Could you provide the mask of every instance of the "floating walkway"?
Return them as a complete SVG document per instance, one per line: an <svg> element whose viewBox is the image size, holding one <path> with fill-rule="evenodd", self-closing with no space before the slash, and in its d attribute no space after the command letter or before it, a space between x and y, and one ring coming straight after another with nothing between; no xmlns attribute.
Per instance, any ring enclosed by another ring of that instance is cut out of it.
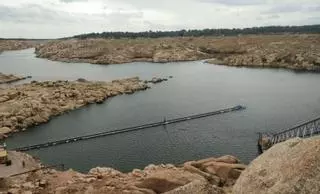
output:
<svg viewBox="0 0 320 194"><path fill-rule="evenodd" d="M234 107L220 110L206 113L192 115L184 117L173 119L165 120L161 122L158 122L141 125L108 131L87 135L75 137L54 141L44 143L40 144L27 146L13 149L13 150L20 151L27 151L31 150L38 149L55 146L57 145L66 144L79 141L84 140L92 139L105 136L113 135L123 133L140 130L155 127L161 126L165 126L171 124L187 121L206 117L222 114L231 112L236 111L244 110L246 108L243 106L239 105Z"/></svg>
<svg viewBox="0 0 320 194"><path fill-rule="evenodd" d="M320 117L313 119L302 123L285 130L281 130L280 132L272 134L267 133L263 134L261 133L259 134L258 147L260 153L264 152L266 150L271 147L275 144L285 141L289 139L297 137L304 138L311 137L316 135L320 135Z"/></svg>

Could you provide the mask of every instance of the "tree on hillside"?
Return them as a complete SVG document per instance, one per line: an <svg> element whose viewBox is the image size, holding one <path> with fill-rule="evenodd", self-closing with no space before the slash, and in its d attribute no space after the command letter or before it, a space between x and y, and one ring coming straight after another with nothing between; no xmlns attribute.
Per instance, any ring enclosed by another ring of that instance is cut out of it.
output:
<svg viewBox="0 0 320 194"><path fill-rule="evenodd" d="M240 35L263 34L268 34L291 33L320 33L320 25L308 25L304 26L271 26L261 27L245 28L241 29L237 28L229 29L216 29L190 30L168 31L156 31L134 32L111 32L93 33L77 35L70 38L78 38L82 39L93 38L112 38L116 39L123 38L149 38L172 37L177 37L192 36L196 37L203 36L231 36Z"/></svg>

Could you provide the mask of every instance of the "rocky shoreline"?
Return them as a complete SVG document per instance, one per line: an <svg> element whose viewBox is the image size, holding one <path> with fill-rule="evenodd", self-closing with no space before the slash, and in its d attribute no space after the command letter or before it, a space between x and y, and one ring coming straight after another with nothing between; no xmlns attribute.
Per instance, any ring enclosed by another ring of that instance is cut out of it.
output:
<svg viewBox="0 0 320 194"><path fill-rule="evenodd" d="M136 169L128 173L123 173L112 168L98 167L91 169L86 175L72 170L64 171L59 171L51 169L40 170L36 172L10 178L6 178L2 180L2 188L0 191L6 191L12 193L17 193L28 191L32 193L107 193L114 194L127 193L146 194L165 193L169 194L178 193L224 193L229 192L242 171L247 167L241 163L237 158L228 155L217 158L211 158L195 161L190 161L180 165L165 164L157 165L150 164L142 170Z"/></svg>
<svg viewBox="0 0 320 194"><path fill-rule="evenodd" d="M320 35L300 35L289 34L285 35L259 35L228 37L191 37L169 38L145 39L141 38L135 39L75 39L51 41L36 47L36 53L37 57L46 58L50 60L68 62L85 62L95 64L117 64L141 61L160 63L182 61L187 61L200 60L213 58L215 59L206 61L209 63L233 66L285 68L297 70L320 71Z"/></svg>
<svg viewBox="0 0 320 194"><path fill-rule="evenodd" d="M116 80L110 82L100 82L88 81L84 79L79 79L76 81L51 81L41 82L33 81L30 83L4 88L0 92L0 138L4 138L11 133L25 130L29 127L43 123L48 122L50 118L81 107L91 103L101 103L108 98L123 94L131 94L137 91L145 90L149 88L149 86L137 77L132 78Z"/></svg>
<svg viewBox="0 0 320 194"><path fill-rule="evenodd" d="M0 38L0 54L4 51L16 50L20 50L34 47L35 45L36 44L32 41L25 40L1 40Z"/></svg>
<svg viewBox="0 0 320 194"><path fill-rule="evenodd" d="M14 74L4 74L0 72L0 84L4 84L11 83L23 80L30 78L32 77L30 76L25 76L27 77L12 75Z"/></svg>
<svg viewBox="0 0 320 194"><path fill-rule="evenodd" d="M125 193L140 194L155 194L159 193L172 194L254 194L258 193L269 194L277 193L288 194L298 194L303 193L318 194L320 186L320 137L303 139L297 138L286 141L275 145L254 160L247 166L242 164L236 157L228 155L216 158L213 157L195 161L189 161L180 165L166 164L155 165L151 164L142 169L135 169L128 173L123 173L112 168L100 167L93 168L86 174L80 173L72 170L62 171L51 169L41 169L34 172L12 177L8 177L0 179L0 193L40 193L38 194L51 193L59 194L68 193L87 193L98 194L102 193L119 194ZM31 166L38 166L41 164L34 160L28 159ZM25 154L21 153L21 160L30 157ZM17 157L20 152L14 152Z"/></svg>

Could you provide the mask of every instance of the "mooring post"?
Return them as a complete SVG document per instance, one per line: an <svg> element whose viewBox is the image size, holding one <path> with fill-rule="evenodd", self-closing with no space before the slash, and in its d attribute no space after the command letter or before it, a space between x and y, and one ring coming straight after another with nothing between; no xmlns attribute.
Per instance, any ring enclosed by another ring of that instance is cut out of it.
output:
<svg viewBox="0 0 320 194"><path fill-rule="evenodd" d="M163 121L164 125L167 125L166 117L165 116Z"/></svg>

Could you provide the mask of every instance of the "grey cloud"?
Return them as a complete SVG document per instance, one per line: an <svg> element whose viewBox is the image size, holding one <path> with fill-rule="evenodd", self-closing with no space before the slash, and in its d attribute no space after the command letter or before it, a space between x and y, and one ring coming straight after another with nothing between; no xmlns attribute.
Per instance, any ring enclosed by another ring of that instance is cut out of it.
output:
<svg viewBox="0 0 320 194"><path fill-rule="evenodd" d="M25 4L25 5L18 7L12 7L4 6L0 5L0 20L3 21L18 22L44 23L56 23L61 21L66 22L73 22L75 21L70 18L68 18L68 14L54 11L52 10L47 9L39 5L35 4Z"/></svg>
<svg viewBox="0 0 320 194"><path fill-rule="evenodd" d="M197 0L199 1L209 3L214 3L226 5L236 6L253 5L257 5L264 4L267 2L264 0Z"/></svg>
<svg viewBox="0 0 320 194"><path fill-rule="evenodd" d="M274 19L278 19L281 17L277 14L274 14L270 15L261 15L256 17L255 19L259 21L269 21Z"/></svg>
<svg viewBox="0 0 320 194"><path fill-rule="evenodd" d="M112 12L108 14L105 14L106 17L110 19L121 19L119 18L125 19L140 18L144 17L143 16L143 12L133 12L129 13L123 12L117 11L119 12Z"/></svg>
<svg viewBox="0 0 320 194"><path fill-rule="evenodd" d="M106 14L70 14L66 12L60 11L56 11L48 9L39 5L33 4L26 4L19 7L12 7L0 5L0 20L3 21L17 22L36 23L48 23L55 24L60 23L58 24L65 23L76 23L80 22L81 23L97 19L103 20L103 19L107 20L104 22L112 22L116 24L121 24L127 22L131 19L136 18L143 18L143 12L135 12L129 13L118 11L113 12Z"/></svg>
<svg viewBox="0 0 320 194"><path fill-rule="evenodd" d="M313 24L319 24L320 22L320 16L311 16L313 17L308 17L308 21L309 21Z"/></svg>
<svg viewBox="0 0 320 194"><path fill-rule="evenodd" d="M303 10L303 6L302 5L294 4L284 4L282 5L277 5L272 7L264 12L264 13L268 14L277 13L283 13L298 12Z"/></svg>
<svg viewBox="0 0 320 194"><path fill-rule="evenodd" d="M261 15L256 17L256 20L267 20L274 19L278 19L281 17L277 14L273 14L271 15Z"/></svg>
<svg viewBox="0 0 320 194"><path fill-rule="evenodd" d="M143 18L143 13L141 12L136 12L128 13L117 11L118 12L113 12L106 14L100 14L96 15L99 16L105 20L103 21L109 25L113 25L115 24L121 26L121 28L127 26L134 22L131 20L138 20Z"/></svg>
<svg viewBox="0 0 320 194"><path fill-rule="evenodd" d="M180 1L177 0L176 2L172 0L163 0L159 1L149 0L117 0L117 2L119 2L141 9L152 9L163 10L178 9L182 10L186 7L186 3L190 3L190 1L186 2ZM194 1L199 1L197 0L191 0Z"/></svg>
<svg viewBox="0 0 320 194"><path fill-rule="evenodd" d="M117 1L133 5L142 8L142 7L146 8L153 7L151 8L168 7L166 6L178 7L182 8L188 4L193 4L193 5L201 3L208 3L225 5L230 6L235 6L256 5L262 5L267 4L268 0L179 0L174 1L170 0L162 0L157 3L157 1L151 0L117 0Z"/></svg>
<svg viewBox="0 0 320 194"><path fill-rule="evenodd" d="M272 7L264 12L262 12L266 14L279 13L287 13L302 12L306 13L313 12L320 12L320 5L309 4L284 4L280 5L277 5Z"/></svg>
<svg viewBox="0 0 320 194"><path fill-rule="evenodd" d="M55 37L55 38L79 34L84 32L111 31L115 31L119 30L124 31L129 29L140 28L144 26L139 25L139 20L141 23L143 16L143 12L138 11L134 12L129 12L115 11L110 13L98 14L75 13L71 14L67 12L52 9L52 10L37 4L26 4L16 7L0 5L0 27L6 25L8 29L13 29L13 27L17 29L28 28L28 31L39 35L40 31L47 31L47 35L40 34L41 38L50 37ZM21 30L20 32L14 32L17 34L24 34ZM9 37L14 36L18 36L16 35L9 35ZM0 36L4 36L1 33L0 29Z"/></svg>
<svg viewBox="0 0 320 194"><path fill-rule="evenodd" d="M281 17L277 14L271 14L273 15L269 15L268 18L269 19L277 19Z"/></svg>
<svg viewBox="0 0 320 194"><path fill-rule="evenodd" d="M157 30L168 30L210 28L222 28L245 27L267 25L287 25L312 24L320 22L320 5L317 0L309 0L303 3L298 0L274 1L276 0L169 0L89 0L60 0L40 1L36 4L29 4L37 1L30 0L20 0L21 4L16 3L12 5L9 0L5 0L7 3L1 3L0 8L0 36L5 37L21 36L24 37L40 37L44 38L69 36L83 33L107 31L134 31ZM75 7L66 4L79 1L87 3L83 6ZM101 5L101 9L95 13L94 7ZM88 10L86 10L86 4L88 4ZM290 17L286 16L290 13Z"/></svg>
<svg viewBox="0 0 320 194"><path fill-rule="evenodd" d="M307 11L318 12L320 12L320 5L316 6L311 6L307 8Z"/></svg>
<svg viewBox="0 0 320 194"><path fill-rule="evenodd" d="M88 2L88 0L59 0L62 2L66 3L79 2Z"/></svg>
<svg viewBox="0 0 320 194"><path fill-rule="evenodd" d="M169 30L180 30L185 28L187 26L181 25L169 25L156 23L144 20L143 23L146 27L146 31L151 30L149 29L164 30L162 31Z"/></svg>
<svg viewBox="0 0 320 194"><path fill-rule="evenodd" d="M258 16L257 15L256 20L261 21L259 20L263 20L263 17L262 16Z"/></svg>

